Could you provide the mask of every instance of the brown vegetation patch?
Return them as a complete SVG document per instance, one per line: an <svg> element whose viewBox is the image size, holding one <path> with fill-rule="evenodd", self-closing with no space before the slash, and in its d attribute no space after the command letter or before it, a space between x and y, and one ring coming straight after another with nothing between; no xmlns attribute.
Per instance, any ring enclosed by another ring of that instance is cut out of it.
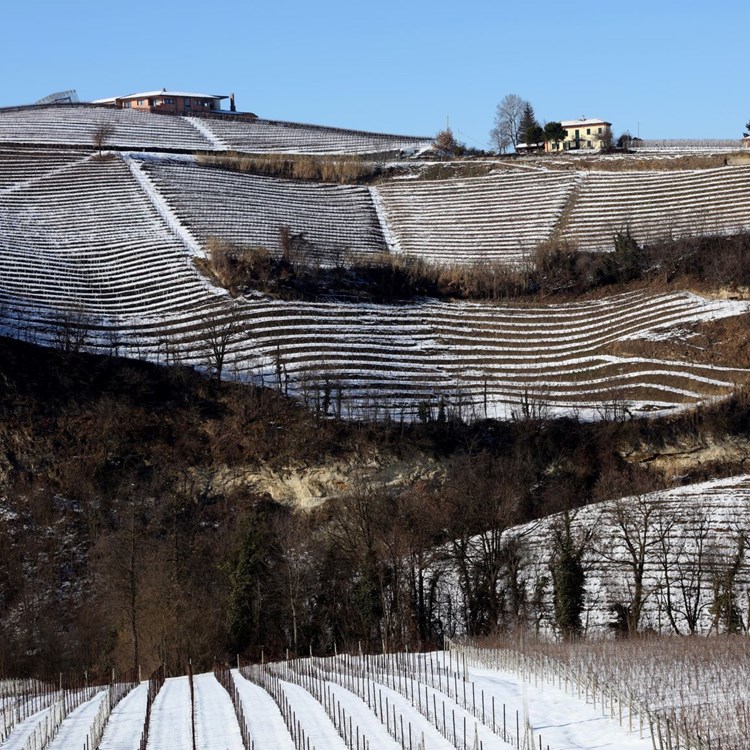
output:
<svg viewBox="0 0 750 750"><path fill-rule="evenodd" d="M389 173L382 163L364 159L359 156L329 156L270 154L244 154L232 152L223 154L203 153L197 155L198 164L241 173L306 181L345 184L361 184L370 182Z"/></svg>
<svg viewBox="0 0 750 750"><path fill-rule="evenodd" d="M750 313L717 320L684 324L671 331L656 331L663 337L661 340L631 339L616 342L607 347L609 353L626 357L642 357L686 361L696 364L742 368L750 368ZM745 383L749 379L746 374L737 372L738 383Z"/></svg>
<svg viewBox="0 0 750 750"><path fill-rule="evenodd" d="M671 157L657 156L652 157L629 154L613 154L611 155L562 156L547 156L533 158L534 163L553 169L619 172L697 170L721 167L735 162L733 155L723 154L689 154Z"/></svg>

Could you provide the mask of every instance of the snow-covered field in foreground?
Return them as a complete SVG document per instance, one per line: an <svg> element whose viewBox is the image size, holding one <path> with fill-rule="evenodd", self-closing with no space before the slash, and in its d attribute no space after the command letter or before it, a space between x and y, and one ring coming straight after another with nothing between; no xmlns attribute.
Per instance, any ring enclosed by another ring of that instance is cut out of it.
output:
<svg viewBox="0 0 750 750"><path fill-rule="evenodd" d="M539 747L560 750L599 748L647 750L653 746L647 731L629 733L627 715L621 724L600 707L535 678L525 681L512 672L474 665L446 651L429 654L406 654L372 657L312 658L231 671L246 722L251 745L255 750L330 749L358 748L419 749ZM191 694L188 676L166 679L152 706L147 747L157 750L192 750L194 727L196 746L202 750L242 750L243 743L231 696L211 672L194 677L194 717L191 713ZM147 683L142 683L113 709L100 748L138 749L143 726ZM49 747L61 750L85 748L90 724L106 693L100 692L67 715ZM1 748L27 748L28 725L44 720L43 711L15 730ZM267 690L253 681L266 683Z"/></svg>

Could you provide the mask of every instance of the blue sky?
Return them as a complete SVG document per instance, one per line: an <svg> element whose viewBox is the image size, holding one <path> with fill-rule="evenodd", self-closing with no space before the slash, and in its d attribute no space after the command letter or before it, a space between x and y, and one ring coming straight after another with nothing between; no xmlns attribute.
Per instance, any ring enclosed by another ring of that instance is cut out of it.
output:
<svg viewBox="0 0 750 750"><path fill-rule="evenodd" d="M486 147L496 105L505 94L516 93L531 102L540 121L599 116L611 121L616 134L626 130L646 138L738 138L750 116L749 48L750 4L747 0L620 2L464 2L298 0L271 2L133 0L129 2L28 0L4 4L0 56L0 106L28 103L56 90L75 88L83 100L163 88L236 94L238 107L264 117L389 132L430 136L443 127L447 118L460 139L479 147Z"/></svg>

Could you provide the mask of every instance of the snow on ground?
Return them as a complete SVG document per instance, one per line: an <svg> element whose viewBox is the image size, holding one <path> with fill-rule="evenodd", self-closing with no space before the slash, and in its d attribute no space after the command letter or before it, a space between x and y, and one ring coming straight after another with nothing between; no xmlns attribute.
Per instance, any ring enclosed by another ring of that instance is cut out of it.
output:
<svg viewBox="0 0 750 750"><path fill-rule="evenodd" d="M317 750L346 750L345 744L319 702L305 689L293 683L282 681L282 687L295 712L296 717L310 742Z"/></svg>
<svg viewBox="0 0 750 750"><path fill-rule="evenodd" d="M42 721L50 709L46 708L33 714L23 721L18 723L13 729L7 741L1 745L2 750L23 750L26 742L40 722Z"/></svg>
<svg viewBox="0 0 750 750"><path fill-rule="evenodd" d="M196 746L202 750L243 750L242 738L232 702L228 693L212 673L194 676L196 716L195 720Z"/></svg>
<svg viewBox="0 0 750 750"><path fill-rule="evenodd" d="M385 708L385 699L388 699L389 706L395 707L397 714L403 716L405 726L410 722L417 735L417 740L421 740L423 732L425 743L425 750L450 750L454 746L439 733L431 721L429 721L413 707L410 701L398 692L380 683L372 682L371 687L374 696L381 692Z"/></svg>
<svg viewBox="0 0 750 750"><path fill-rule="evenodd" d="M238 690L249 732L255 744L256 750L262 750L266 748L277 750L294 750L294 744L287 729L282 716L272 697L262 688L249 681L233 669L234 680Z"/></svg>
<svg viewBox="0 0 750 750"><path fill-rule="evenodd" d="M369 741L371 747L376 747L380 750L398 750L402 747L388 734L387 727L383 725L375 714L370 710L365 702L349 690L334 682L327 682L326 686L330 691L332 697L339 703L341 707L357 726ZM415 740L420 739L415 735Z"/></svg>
<svg viewBox="0 0 750 750"><path fill-rule="evenodd" d="M504 703L512 710L512 722L515 727L515 710L527 710L530 724L535 736L541 734L544 745L557 750L651 750L652 744L650 736L640 739L637 733L631 735L615 721L601 715L601 711L547 684L536 686L520 682L518 676L494 670L471 668L468 673L476 686L477 695L484 690L486 704L490 704L494 695L496 710Z"/></svg>
<svg viewBox="0 0 750 750"><path fill-rule="evenodd" d="M541 736L542 746L560 750L649 750L653 744L645 728L643 739L602 714L600 706L593 706L548 683L522 680L516 673L482 667L469 667L466 687L467 709L463 709L462 689L457 700L448 696L452 683L446 680L444 690L425 685L404 674L394 690L380 682L393 679L382 674L369 682L372 697L385 708L387 699L389 717L403 718L405 742L410 724L413 749L424 739L424 750L449 750L455 746L436 729L444 723L450 736L455 716L457 746L462 745L465 719L467 747L473 746L475 735L485 750L504 750L515 745L516 714L518 710L522 744L526 718L533 733L527 739L535 749ZM242 750L240 731L230 697L211 672L195 676L196 746L202 750ZM185 676L166 680L153 705L148 746L156 750L192 750L189 679ZM271 695L233 670L233 678L237 687L255 750L294 750L294 742ZM315 750L344 750L345 745L321 703L302 686L284 680L280 683L297 721ZM123 699L113 711L100 746L101 750L137 750L142 732L148 684L143 682ZM340 683L346 681L342 672L333 671L335 682L326 681L326 689L368 741L371 750L396 750L402 745L389 735L385 725L357 694ZM49 750L83 750L91 724L107 692L103 690L76 709L64 721ZM29 735L45 716L45 709L19 724L1 750L22 750ZM502 740L503 704L506 708L508 741ZM491 731L493 697L497 734ZM471 712L472 694L477 703L476 719ZM430 704L429 717L425 716L425 705Z"/></svg>
<svg viewBox="0 0 750 750"><path fill-rule="evenodd" d="M192 741L189 682L187 677L179 677L166 679L153 704L151 713L149 735L147 749L152 750L192 750Z"/></svg>
<svg viewBox="0 0 750 750"><path fill-rule="evenodd" d="M485 750L503 750L509 744L492 731L490 727L486 726L446 694L429 686L410 680L409 684L413 690L420 690L426 704L433 707L433 711L437 710L437 718L433 712L432 721L445 728L452 736L455 727L456 744L470 744L474 741L475 735Z"/></svg>
<svg viewBox="0 0 750 750"><path fill-rule="evenodd" d="M148 682L144 681L121 700L113 710L107 723L99 750L138 750L145 718L148 689Z"/></svg>
<svg viewBox="0 0 750 750"><path fill-rule="evenodd" d="M82 749L86 747L88 735L101 704L107 695L106 690L101 690L91 699L85 702L71 712L63 721L52 743L48 746L49 750L65 750Z"/></svg>

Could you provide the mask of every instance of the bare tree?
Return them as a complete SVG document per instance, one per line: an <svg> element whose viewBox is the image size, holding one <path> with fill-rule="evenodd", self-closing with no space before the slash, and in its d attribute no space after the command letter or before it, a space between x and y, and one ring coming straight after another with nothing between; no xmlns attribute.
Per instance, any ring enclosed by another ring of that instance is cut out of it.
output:
<svg viewBox="0 0 750 750"><path fill-rule="evenodd" d="M230 344L236 342L243 332L243 328L238 307L233 307L228 314L217 312L212 313L205 319L202 329L202 349L211 375L220 382Z"/></svg>
<svg viewBox="0 0 750 750"><path fill-rule="evenodd" d="M676 634L683 634L683 621L689 634L696 634L702 614L708 604L703 596L708 570L708 540L711 529L709 516L703 507L686 510L672 508L662 512L657 520L658 556L663 579L660 587L659 598L672 628ZM675 533L679 522L682 533Z"/></svg>
<svg viewBox="0 0 750 750"><path fill-rule="evenodd" d="M497 106L493 128L490 132L491 141L501 153L505 153L511 146L514 150L516 146L523 138L520 131L521 123L527 102L516 94L507 94Z"/></svg>
<svg viewBox="0 0 750 750"><path fill-rule="evenodd" d="M279 559L277 564L279 595L284 604L283 608L291 620L291 630L290 639L294 654L299 655L299 636L300 622L306 614L305 610L310 602L315 581L314 554L311 548L316 542L311 533L310 527L305 523L305 519L284 513L276 518L273 524L279 552Z"/></svg>
<svg viewBox="0 0 750 750"><path fill-rule="evenodd" d="M668 525L658 523L661 512L659 501L647 495L637 495L630 497L618 499L611 505L608 514L613 530L610 546L602 551L604 558L618 566L624 566L630 574L626 584L627 591L624 600L613 605L619 617L621 628L631 635L635 634L638 630L645 603L653 591L647 584L646 575L648 566L660 544L659 529L665 530Z"/></svg>
<svg viewBox="0 0 750 750"><path fill-rule="evenodd" d="M51 330L51 334L55 347L64 352L73 353L81 352L88 343L91 337L92 327L92 321L90 317L85 311L83 304L76 304L64 310L54 322Z"/></svg>
<svg viewBox="0 0 750 750"><path fill-rule="evenodd" d="M101 122L94 127L91 136L93 145L99 151L99 157L102 157L103 148L114 134L114 127L110 124L105 122Z"/></svg>

